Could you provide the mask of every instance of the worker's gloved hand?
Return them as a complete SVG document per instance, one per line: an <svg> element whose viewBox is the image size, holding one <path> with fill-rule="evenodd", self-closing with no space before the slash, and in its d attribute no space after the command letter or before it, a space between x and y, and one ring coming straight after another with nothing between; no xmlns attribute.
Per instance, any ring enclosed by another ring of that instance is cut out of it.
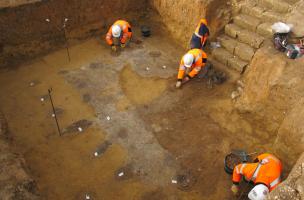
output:
<svg viewBox="0 0 304 200"><path fill-rule="evenodd" d="M239 187L237 185L233 184L231 188L231 192L232 191L234 195L237 195L239 190Z"/></svg>
<svg viewBox="0 0 304 200"><path fill-rule="evenodd" d="M117 47L114 45L112 45L112 50L115 51L117 50Z"/></svg>
<svg viewBox="0 0 304 200"><path fill-rule="evenodd" d="M121 48L125 48L127 46L125 44L121 44Z"/></svg>
<svg viewBox="0 0 304 200"><path fill-rule="evenodd" d="M182 82L181 81L177 81L176 86L176 88L180 88L182 84Z"/></svg>

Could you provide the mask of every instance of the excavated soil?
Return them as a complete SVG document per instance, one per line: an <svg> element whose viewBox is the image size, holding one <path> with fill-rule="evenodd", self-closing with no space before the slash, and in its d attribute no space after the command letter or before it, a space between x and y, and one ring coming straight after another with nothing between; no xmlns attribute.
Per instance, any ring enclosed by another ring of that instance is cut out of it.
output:
<svg viewBox="0 0 304 200"><path fill-rule="evenodd" d="M68 62L65 48L35 60L18 68L0 71L0 105L9 123L9 129L17 149L25 158L31 174L36 181L39 192L45 199L84 199L86 194L95 199L123 200L138 199L146 200L153 199L233 199L230 191L231 177L224 172L223 162L225 155L233 149L245 149L249 152L273 151L272 138L266 137L257 137L254 126L261 121L251 121L233 110L230 98L234 85L228 81L222 84L211 87L205 78L195 79L180 90L174 89L175 79L180 57L184 54L183 49L171 40L161 26L152 26L152 38L141 38L138 29L135 30L135 41L143 41L131 43L130 47L113 54L105 42L96 37L70 48L71 62ZM70 130L68 134L58 135L49 98L44 98L49 88L53 88L53 98L55 106L63 110L58 116L60 128Z"/></svg>

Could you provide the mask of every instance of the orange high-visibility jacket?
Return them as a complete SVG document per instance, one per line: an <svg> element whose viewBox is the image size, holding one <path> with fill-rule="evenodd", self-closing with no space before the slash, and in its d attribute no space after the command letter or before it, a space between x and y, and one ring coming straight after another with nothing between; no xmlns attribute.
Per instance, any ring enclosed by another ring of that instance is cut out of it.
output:
<svg viewBox="0 0 304 200"><path fill-rule="evenodd" d="M201 44L204 46L209 35L209 30L207 26L207 20L205 19L201 19L194 33L195 35L201 39Z"/></svg>
<svg viewBox="0 0 304 200"><path fill-rule="evenodd" d="M106 36L106 40L109 45L113 45L112 26L113 27L115 25L119 25L122 31L122 35L120 41L123 45L127 40L128 39L130 39L132 35L131 27L129 23L127 21L123 20L117 20L111 27L108 32Z"/></svg>
<svg viewBox="0 0 304 200"><path fill-rule="evenodd" d="M190 78L192 78L199 73L202 67L204 67L207 61L207 55L203 50L199 49L191 49L193 50L189 50L188 53L193 55L194 57L194 61L192 65L190 70L192 70L186 75ZM185 74L186 68L184 64L183 57L181 60L179 69L178 74L178 80L182 80L183 79Z"/></svg>
<svg viewBox="0 0 304 200"><path fill-rule="evenodd" d="M280 160L273 155L266 153L258 156L258 163L245 163L237 165L234 169L232 180L234 184L238 184L241 180L242 176L248 181L251 181L255 183L253 184L261 183L267 185L270 191L272 191L281 181L282 165Z"/></svg>

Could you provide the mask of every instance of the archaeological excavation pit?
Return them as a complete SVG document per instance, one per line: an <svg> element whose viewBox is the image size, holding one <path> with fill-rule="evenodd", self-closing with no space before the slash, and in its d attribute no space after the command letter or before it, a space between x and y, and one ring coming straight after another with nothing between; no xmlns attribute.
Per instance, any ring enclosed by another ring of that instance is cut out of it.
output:
<svg viewBox="0 0 304 200"><path fill-rule="evenodd" d="M279 189L269 195L269 199L303 199L304 176L296 170L300 167L304 168L302 153L304 149L304 83L304 59L291 60L274 49L271 42L272 33L270 29L272 23L279 21L294 24L293 38L303 37L302 23L304 4L302 0L204 0L200 1L180 0L119 0L115 1L81 0L45 0L10 1L2 0L0 4L0 156L0 199L36 199L167 200L247 199L245 191L243 197L234 197L230 190L232 177L224 171L224 157L235 149L242 149L250 153L273 153L282 160L284 167L282 188L289 187L289 193ZM206 52L215 72L226 76L224 83L218 83L210 76L196 78L180 89L174 88L180 60L189 48L189 40L200 18L207 18L210 34ZM133 37L129 46L114 53L104 40L108 29L116 19L125 19L132 25ZM143 26L152 31L149 37L142 36ZM54 109L58 120L59 132L54 117Z"/></svg>

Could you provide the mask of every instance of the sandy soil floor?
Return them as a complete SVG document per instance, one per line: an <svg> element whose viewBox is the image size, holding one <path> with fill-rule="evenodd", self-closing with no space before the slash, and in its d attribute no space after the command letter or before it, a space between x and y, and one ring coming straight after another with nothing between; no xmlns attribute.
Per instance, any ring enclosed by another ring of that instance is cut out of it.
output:
<svg viewBox="0 0 304 200"><path fill-rule="evenodd" d="M223 170L223 156L233 148L245 148L249 151L255 151L261 140L243 133L251 132L251 126L232 111L231 101L229 97L234 85L228 82L211 88L205 79L195 79L179 91L174 88L176 74L180 58L185 52L161 32L155 29L151 38L136 37L129 47L117 53L111 53L110 49L100 38L92 39L70 48L71 62L68 62L65 48L18 68L0 72L0 104L7 119L18 152L23 154L42 194L48 199L84 199L87 193L94 199L120 200L139 199L147 200L174 199L232 199L230 192L230 178ZM59 123L64 132L62 136L58 134L46 90L53 87L53 99L58 112ZM89 120L86 128L83 123L74 127L68 126L80 120ZM230 126L230 130L221 128L219 123L237 123ZM231 135L231 129L240 130L238 134ZM173 184L171 180L178 180L179 184ZM80 133L77 126L84 130ZM98 156L93 155L98 151Z"/></svg>

